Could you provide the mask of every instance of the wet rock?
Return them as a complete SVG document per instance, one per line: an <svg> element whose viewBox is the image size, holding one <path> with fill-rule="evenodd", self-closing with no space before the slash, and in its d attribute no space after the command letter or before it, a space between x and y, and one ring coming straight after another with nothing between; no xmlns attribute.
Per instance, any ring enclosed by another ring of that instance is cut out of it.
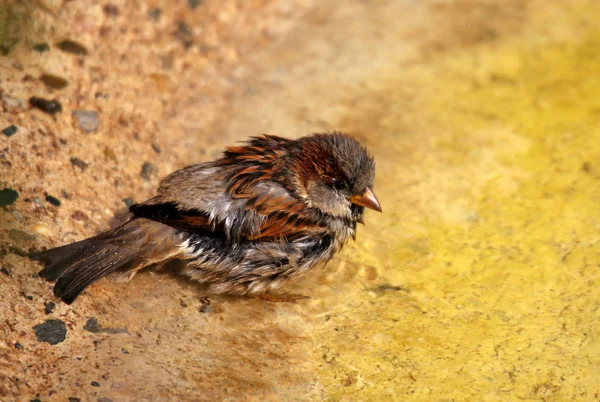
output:
<svg viewBox="0 0 600 402"><path fill-rule="evenodd" d="M82 130L86 133L90 133L95 131L98 129L100 122L99 114L95 111L83 110L74 110L72 113L73 118L75 119Z"/></svg>
<svg viewBox="0 0 600 402"><path fill-rule="evenodd" d="M89 219L89 218L84 212L77 210L71 216L72 219L76 221L88 221Z"/></svg>
<svg viewBox="0 0 600 402"><path fill-rule="evenodd" d="M18 127L14 125L12 125L5 128L1 131L5 136L10 137L14 135L18 132Z"/></svg>
<svg viewBox="0 0 600 402"><path fill-rule="evenodd" d="M204 0L188 0L188 5L191 9L195 9L201 5L203 1Z"/></svg>
<svg viewBox="0 0 600 402"><path fill-rule="evenodd" d="M144 162L143 166L142 164L142 169L140 174L143 179L146 180L150 180L153 174L155 173L156 169L155 165L150 162Z"/></svg>
<svg viewBox="0 0 600 402"><path fill-rule="evenodd" d="M40 53L45 52L50 50L49 44L45 42L43 42L41 43L33 44L32 49Z"/></svg>
<svg viewBox="0 0 600 402"><path fill-rule="evenodd" d="M9 230L9 238L19 245L21 245L26 242L33 240L35 236L26 232L16 229L13 229Z"/></svg>
<svg viewBox="0 0 600 402"><path fill-rule="evenodd" d="M45 311L46 314L50 314L55 310L56 306L56 305L54 302L50 301L44 303Z"/></svg>
<svg viewBox="0 0 600 402"><path fill-rule="evenodd" d="M10 188L5 188L1 190L0 191L0 207L11 205L18 199L19 195L17 191Z"/></svg>
<svg viewBox="0 0 600 402"><path fill-rule="evenodd" d="M83 171L85 171L89 165L88 163L77 157L71 157L70 160L71 164L79 168Z"/></svg>
<svg viewBox="0 0 600 402"><path fill-rule="evenodd" d="M115 17L119 15L119 10L117 6L109 3L110 4L106 4L103 8L104 13L108 16Z"/></svg>
<svg viewBox="0 0 600 402"><path fill-rule="evenodd" d="M33 327L37 340L41 342L45 342L50 344L55 345L62 342L66 339L67 330L66 326L64 322L58 319L49 319L44 322Z"/></svg>
<svg viewBox="0 0 600 402"><path fill-rule="evenodd" d="M79 43L75 41L69 40L64 40L56 44L59 49L67 53L84 56L88 54L86 47Z"/></svg>
<svg viewBox="0 0 600 402"><path fill-rule="evenodd" d="M100 387L100 383L96 381L92 381L91 384L93 387Z"/></svg>
<svg viewBox="0 0 600 402"><path fill-rule="evenodd" d="M52 89L56 89L58 90L66 88L68 85L68 81L65 79L61 77L51 74L42 74L39 79L49 88Z"/></svg>
<svg viewBox="0 0 600 402"><path fill-rule="evenodd" d="M49 100L42 98L36 97L32 97L28 100L31 107L36 108L48 114L53 115L57 113L62 112L62 105L57 99Z"/></svg>
<svg viewBox="0 0 600 402"><path fill-rule="evenodd" d="M132 199L130 198L126 198L122 200L128 208L135 204L135 201Z"/></svg>
<svg viewBox="0 0 600 402"><path fill-rule="evenodd" d="M45 197L46 201L50 203L52 205L57 207L61 205L61 201L57 198L53 196L49 195L46 195Z"/></svg>

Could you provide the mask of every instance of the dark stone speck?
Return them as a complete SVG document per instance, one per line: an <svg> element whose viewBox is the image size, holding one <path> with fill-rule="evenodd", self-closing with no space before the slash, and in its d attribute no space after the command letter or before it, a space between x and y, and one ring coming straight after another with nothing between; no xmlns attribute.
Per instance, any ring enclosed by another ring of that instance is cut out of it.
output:
<svg viewBox="0 0 600 402"><path fill-rule="evenodd" d="M69 53L77 55L87 55L88 53L87 49L84 46L77 42L70 40L64 40L60 42L55 45L61 50L67 53Z"/></svg>
<svg viewBox="0 0 600 402"><path fill-rule="evenodd" d="M31 107L36 108L48 114L53 115L57 113L62 112L62 106L60 102L56 99L52 100L48 100L43 98L36 97L32 97L28 100Z"/></svg>
<svg viewBox="0 0 600 402"><path fill-rule="evenodd" d="M160 17L162 13L161 9L159 8L153 8L148 14L149 18L155 21L157 21Z"/></svg>
<svg viewBox="0 0 600 402"><path fill-rule="evenodd" d="M158 154L162 153L161 152L161 148L155 143L152 143L151 146L154 151Z"/></svg>
<svg viewBox="0 0 600 402"><path fill-rule="evenodd" d="M111 399L107 397L99 397L97 400L97 402L113 402L112 399Z"/></svg>
<svg viewBox="0 0 600 402"><path fill-rule="evenodd" d="M68 81L65 79L61 77L51 74L42 74L40 77L40 81L42 81L48 88L53 89L57 89L57 90L66 88L68 85Z"/></svg>
<svg viewBox="0 0 600 402"><path fill-rule="evenodd" d="M125 348L121 348L122 353L125 354L130 354Z"/></svg>
<svg viewBox="0 0 600 402"><path fill-rule="evenodd" d="M98 322L96 318L89 318L83 328L88 331L94 333L99 333L103 331L102 327Z"/></svg>
<svg viewBox="0 0 600 402"><path fill-rule="evenodd" d="M41 53L44 52L49 51L50 49L49 44L45 42L41 43L34 44L32 47L33 49L34 50Z"/></svg>
<svg viewBox="0 0 600 402"><path fill-rule="evenodd" d="M61 205L61 201L55 197L50 195L46 195L45 200L54 206L58 206L57 207Z"/></svg>
<svg viewBox="0 0 600 402"><path fill-rule="evenodd" d="M84 161L81 159L77 157L71 157L70 160L71 164L79 168L84 171L85 170L86 170L89 165Z"/></svg>
<svg viewBox="0 0 600 402"><path fill-rule="evenodd" d="M7 268L3 267L1 269L0 267L0 272L8 276L11 276L11 273Z"/></svg>
<svg viewBox="0 0 600 402"><path fill-rule="evenodd" d="M151 177L155 171L155 165L150 162L144 162L143 166L142 164L142 169L140 174L142 178L146 180L150 180Z"/></svg>
<svg viewBox="0 0 600 402"><path fill-rule="evenodd" d="M18 127L14 125L10 125L12 126L7 127L2 130L2 132L5 136L10 137L14 135L18 132Z"/></svg>
<svg viewBox="0 0 600 402"><path fill-rule="evenodd" d="M188 0L188 4L191 9L195 9L196 8L202 4L203 0Z"/></svg>
<svg viewBox="0 0 600 402"><path fill-rule="evenodd" d="M23 345L18 342L16 342L14 346L17 350L22 350L24 349Z"/></svg>
<svg viewBox="0 0 600 402"><path fill-rule="evenodd" d="M31 301L35 300L34 299L34 297L30 295L27 295L26 298Z"/></svg>
<svg viewBox="0 0 600 402"><path fill-rule="evenodd" d="M117 6L109 3L110 4L106 4L103 8L104 13L108 16L110 16L115 17L119 15L119 10Z"/></svg>
<svg viewBox="0 0 600 402"><path fill-rule="evenodd" d="M7 206L12 204L16 201L19 196L19 194L17 191L10 188L5 188L1 190L0 191L0 207Z"/></svg>
<svg viewBox="0 0 600 402"><path fill-rule="evenodd" d="M81 402L81 399L77 397L68 397L68 402Z"/></svg>
<svg viewBox="0 0 600 402"><path fill-rule="evenodd" d="M56 305L54 302L50 301L44 303L45 311L46 314L50 314L51 313L55 310L56 306Z"/></svg>
<svg viewBox="0 0 600 402"><path fill-rule="evenodd" d="M96 381L92 381L91 384L93 387L100 387L100 383Z"/></svg>
<svg viewBox="0 0 600 402"><path fill-rule="evenodd" d="M50 344L55 345L62 342L66 339L67 329L65 324L63 321L56 319L49 319L44 322L33 327L37 340L41 342L45 342Z"/></svg>

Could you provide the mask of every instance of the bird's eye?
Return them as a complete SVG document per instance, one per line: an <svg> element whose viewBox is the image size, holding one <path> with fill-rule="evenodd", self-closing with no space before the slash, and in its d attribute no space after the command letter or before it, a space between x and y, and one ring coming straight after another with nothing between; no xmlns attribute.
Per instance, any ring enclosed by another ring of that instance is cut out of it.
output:
<svg viewBox="0 0 600 402"><path fill-rule="evenodd" d="M338 191L342 191L346 189L347 187L345 182L341 181L334 180L331 184L331 185L334 189Z"/></svg>

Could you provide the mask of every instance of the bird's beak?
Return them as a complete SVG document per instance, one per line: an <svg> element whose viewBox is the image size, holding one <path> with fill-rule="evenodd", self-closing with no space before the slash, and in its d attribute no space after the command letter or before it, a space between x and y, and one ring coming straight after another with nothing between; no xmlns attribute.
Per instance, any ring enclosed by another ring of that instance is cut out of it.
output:
<svg viewBox="0 0 600 402"><path fill-rule="evenodd" d="M359 195L355 195L350 197L350 201L354 204L366 207L377 211L382 213L382 209L378 200L373 191L368 187L363 194Z"/></svg>

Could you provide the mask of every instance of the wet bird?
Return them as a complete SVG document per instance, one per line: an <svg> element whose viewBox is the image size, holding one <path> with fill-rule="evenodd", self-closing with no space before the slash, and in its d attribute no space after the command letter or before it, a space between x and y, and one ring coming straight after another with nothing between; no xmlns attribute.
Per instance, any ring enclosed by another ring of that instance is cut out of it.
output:
<svg viewBox="0 0 600 402"><path fill-rule="evenodd" d="M350 238L355 238L358 223L362 223L365 207L381 212L381 207L373 191L375 164L368 152L357 140L345 134L336 133L314 134L294 140L268 135L253 137L241 145L226 148L221 158L210 162L189 166L169 175L161 181L156 196L129 208L133 216L119 227L81 241L37 253L34 257L47 263L39 275L50 281L56 281L53 294L70 304L89 285L116 270L125 270L133 274L144 267L172 260L181 260L184 265L182 273L208 286L208 293L273 297L272 291L332 258Z"/></svg>

